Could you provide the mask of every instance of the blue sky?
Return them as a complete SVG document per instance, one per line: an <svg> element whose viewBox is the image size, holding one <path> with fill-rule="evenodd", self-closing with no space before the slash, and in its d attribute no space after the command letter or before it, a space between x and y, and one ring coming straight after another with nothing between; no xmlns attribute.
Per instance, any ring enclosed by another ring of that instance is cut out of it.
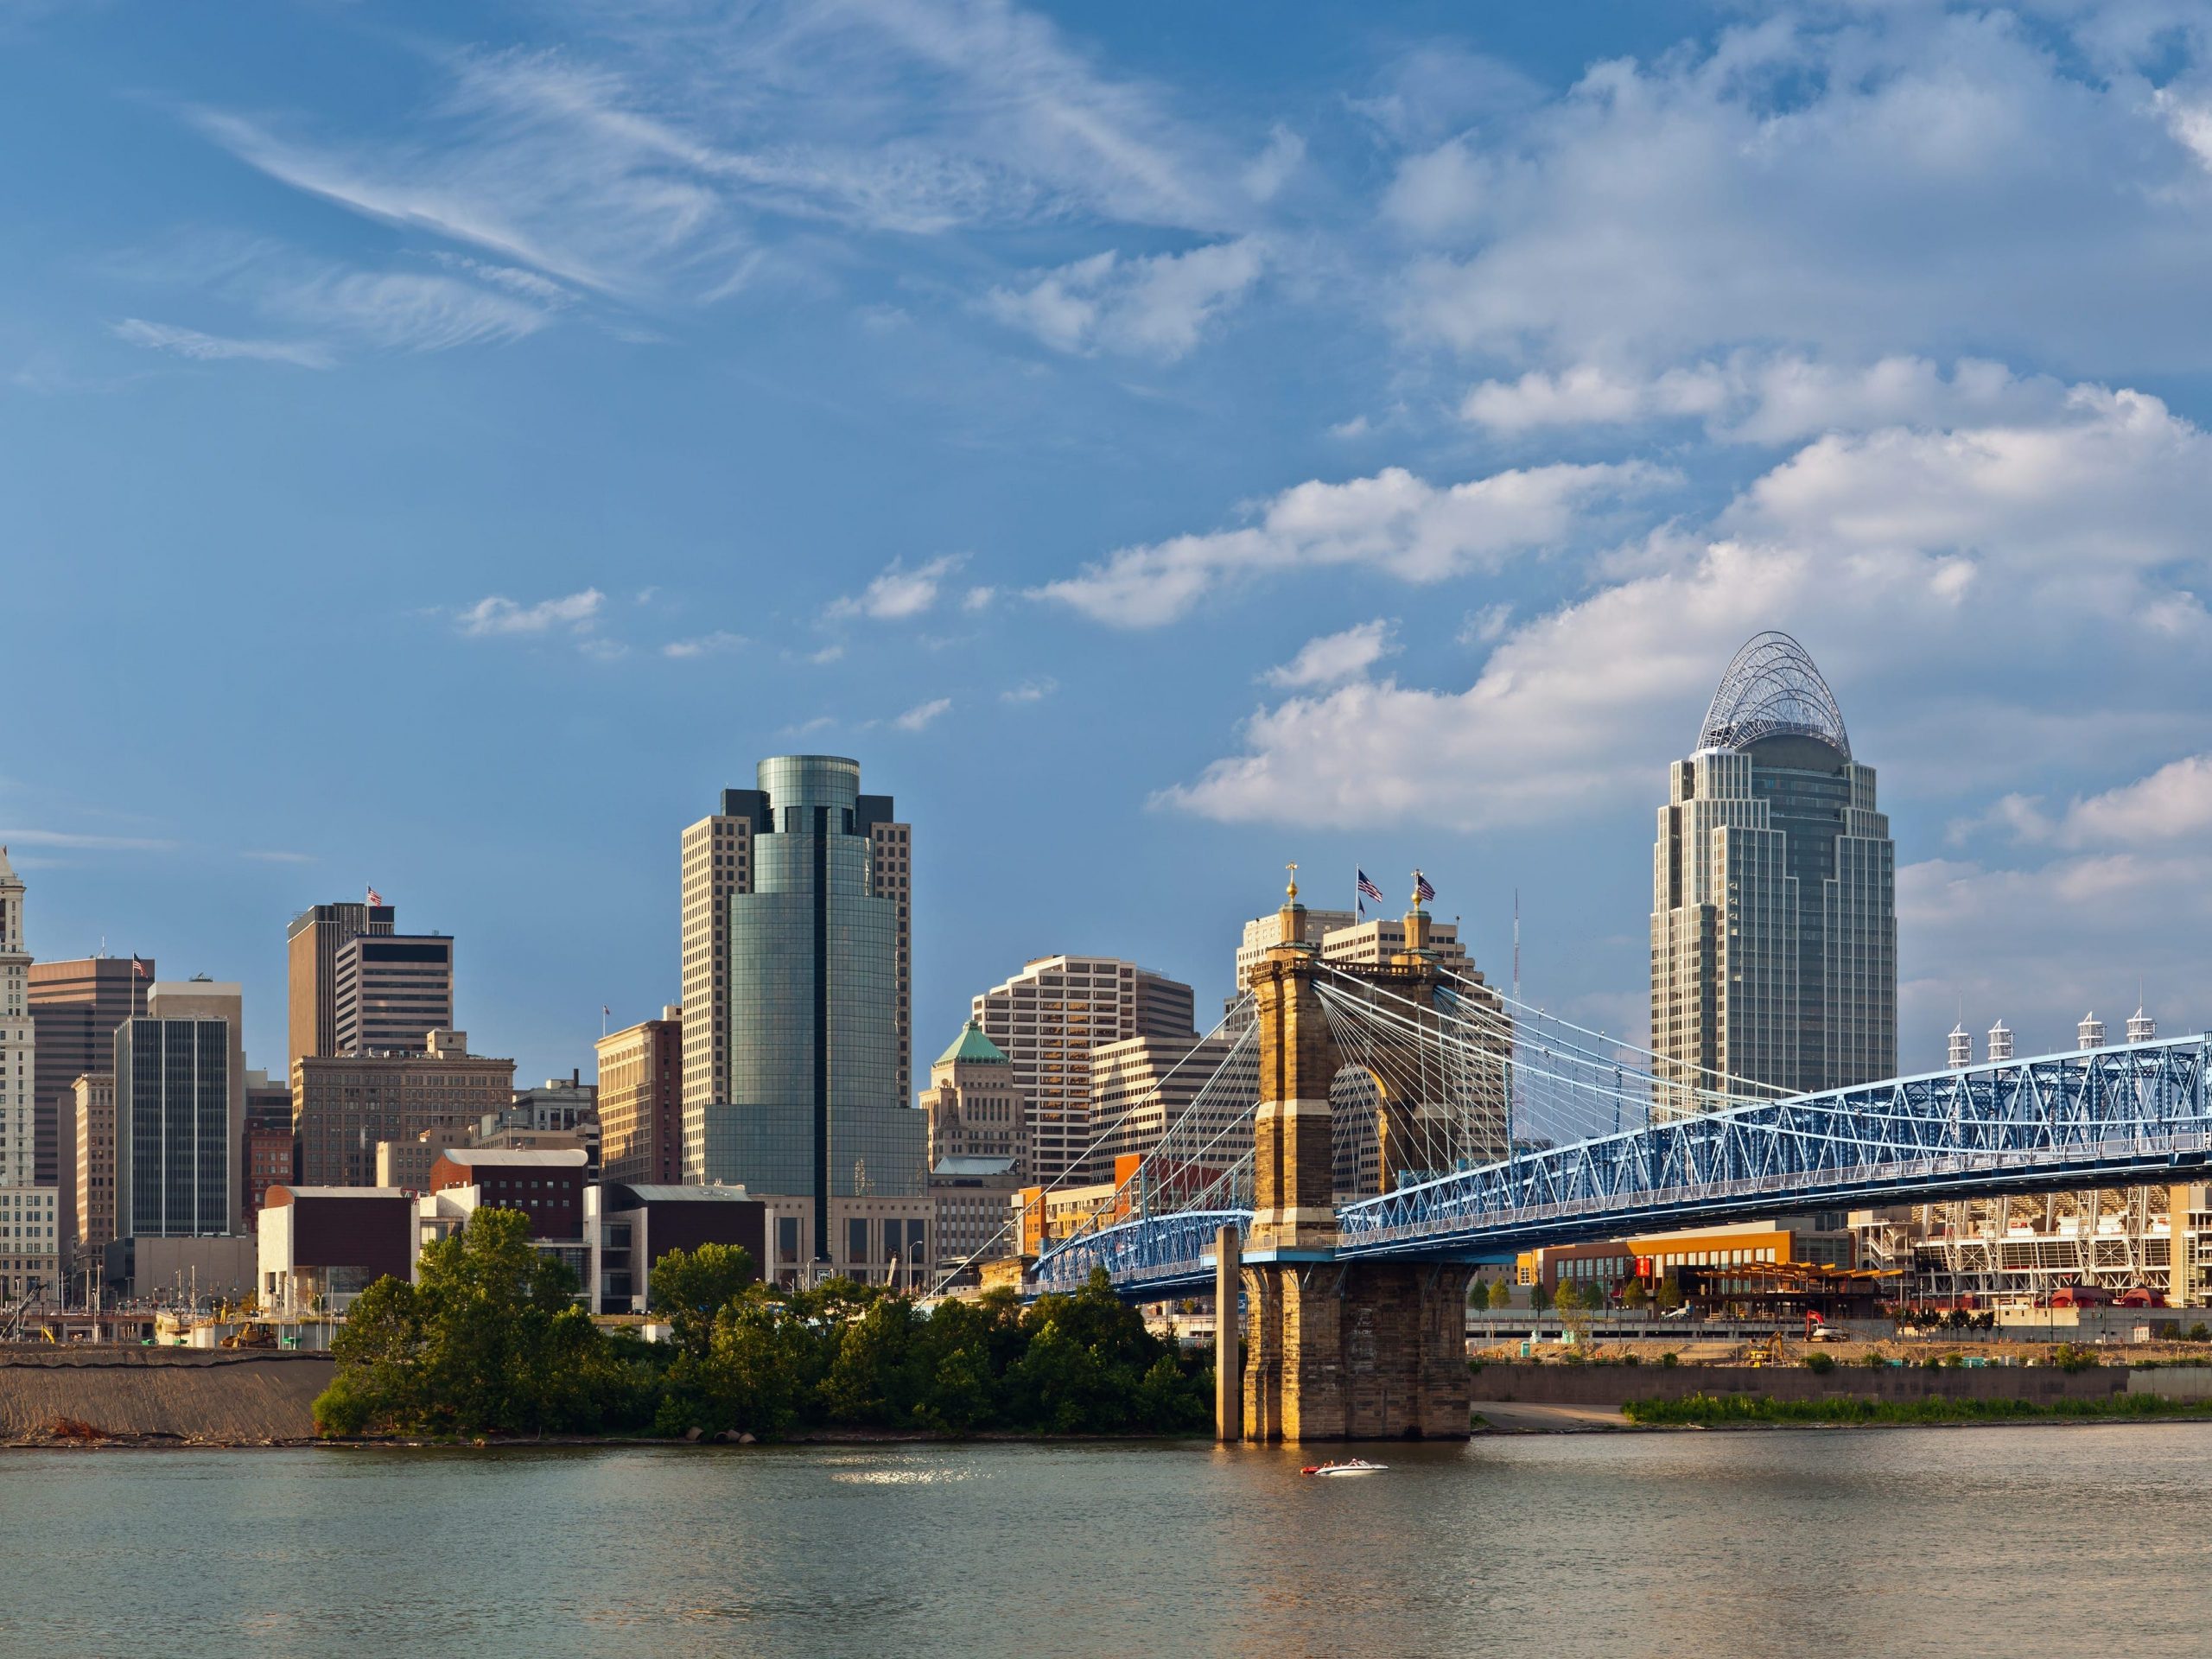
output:
<svg viewBox="0 0 2212 1659"><path fill-rule="evenodd" d="M1050 7L861 0L802 3L36 5L0 10L0 514L7 662L20 693L0 773L0 830L28 880L39 955L110 949L246 983L251 1058L281 1064L283 923L301 906L378 887L409 924L458 935L462 1022L531 1077L588 1065L602 1003L634 1020L676 995L676 834L766 753L851 753L916 824L918 1047L934 1052L976 990L1050 950L1124 953L1223 993L1239 921L1271 906L1288 859L1329 903L1360 862L1395 893L1419 862L1497 972L1520 889L1529 997L1635 1036L1643 1027L1652 812L1732 649L1765 626L1796 632L1829 676L1899 840L1906 1064L1935 1065L1954 1017L2060 1046L2084 1007L2200 1029L2212 1005L2206 526L2212 522L2212 28L2201 4L2022 4Z"/></svg>

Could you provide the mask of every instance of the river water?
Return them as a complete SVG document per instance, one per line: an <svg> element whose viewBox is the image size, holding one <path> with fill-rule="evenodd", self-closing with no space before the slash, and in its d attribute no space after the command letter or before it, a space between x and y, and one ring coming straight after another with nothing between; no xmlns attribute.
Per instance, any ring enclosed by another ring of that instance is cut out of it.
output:
<svg viewBox="0 0 2212 1659"><path fill-rule="evenodd" d="M1462 1446L1364 1448L1391 1471L1351 1480L1300 1479L1299 1454L1186 1444L415 1452L318 1451L0 1452L0 1655L13 1656L1224 1656L1503 1654L1565 1656L2202 1655L2212 1650L2212 1425L2109 1426L1487 1437Z"/></svg>

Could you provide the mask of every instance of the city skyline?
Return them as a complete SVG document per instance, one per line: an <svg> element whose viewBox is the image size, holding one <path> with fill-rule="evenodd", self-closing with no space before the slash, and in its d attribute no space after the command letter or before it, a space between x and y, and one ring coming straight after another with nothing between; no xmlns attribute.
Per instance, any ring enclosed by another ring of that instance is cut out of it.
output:
<svg viewBox="0 0 2212 1659"><path fill-rule="evenodd" d="M768 6L681 37L667 19L406 4L364 12L253 3L208 19L115 8L19 8L0 73L38 234L0 283L19 669L48 696L0 779L0 839L40 892L29 948L52 960L113 948L245 985L249 1055L281 1067L283 918L371 883L469 945L455 1017L536 1077L585 1064L601 1005L630 1022L677 998L666 837L756 755L804 748L855 753L931 841L916 910L914 1051L935 1052L976 989L1057 950L1135 959L1218 995L1222 947L1296 858L1319 906L1421 863L1486 969L1503 963L1520 892L1525 988L1549 1006L1631 1037L1643 1027L1648 799L1730 649L1769 626L1801 638L1850 703L1898 845L1902 1066L1937 1066L1956 1018L2055 1050L2087 1007L2116 1020L2145 993L2169 1031L2207 1024L2212 976L2187 950L2212 856L2212 762L2202 751L2208 366L2197 353L2196 247L2212 224L2203 29L2104 27L2053 8L1803 12L1593 4L1573 17L1215 8L1162 41L1134 17L989 3L822 13ZM371 766L330 728L372 675L382 747ZM782 91L766 109L726 92L757 72Z"/></svg>

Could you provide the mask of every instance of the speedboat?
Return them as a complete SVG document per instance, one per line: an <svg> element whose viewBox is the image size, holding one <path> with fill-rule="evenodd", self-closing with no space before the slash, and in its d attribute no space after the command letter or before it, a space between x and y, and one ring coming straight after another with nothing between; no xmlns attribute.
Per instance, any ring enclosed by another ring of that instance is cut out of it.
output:
<svg viewBox="0 0 2212 1659"><path fill-rule="evenodd" d="M1300 1471L1303 1476L1330 1477L1361 1475L1386 1471L1389 1466L1357 1458L1346 1460L1333 1460L1319 1465L1305 1466Z"/></svg>

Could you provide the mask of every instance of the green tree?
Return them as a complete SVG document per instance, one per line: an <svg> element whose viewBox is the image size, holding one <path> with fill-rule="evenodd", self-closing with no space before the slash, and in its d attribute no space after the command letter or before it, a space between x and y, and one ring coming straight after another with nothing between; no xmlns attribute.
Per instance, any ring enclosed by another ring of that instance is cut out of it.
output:
<svg viewBox="0 0 2212 1659"><path fill-rule="evenodd" d="M595 1432L639 1410L642 1379L575 1303L575 1278L563 1264L532 1248L529 1219L519 1212L488 1207L474 1213L464 1228L424 1250L416 1284L380 1280L358 1299L334 1345L340 1372L316 1409L326 1432L517 1433Z"/></svg>
<svg viewBox="0 0 2212 1659"><path fill-rule="evenodd" d="M1632 1310L1643 1310L1649 1302L1649 1294L1643 1279L1639 1276L1630 1276L1623 1288L1621 1301L1623 1307Z"/></svg>
<svg viewBox="0 0 2212 1659"><path fill-rule="evenodd" d="M742 1247L709 1243L694 1251L671 1250L654 1262L651 1275L650 1307L668 1319L675 1346L695 1357L703 1357L710 1346L716 1317L753 1282L755 1274L753 1258Z"/></svg>
<svg viewBox="0 0 2212 1659"><path fill-rule="evenodd" d="M1684 1299L1679 1278L1670 1274L1660 1281L1656 1300L1659 1308L1663 1311L1671 1311L1683 1306Z"/></svg>
<svg viewBox="0 0 2212 1659"><path fill-rule="evenodd" d="M1503 1276L1491 1282L1488 1295L1488 1306L1495 1311L1510 1308L1512 1293L1510 1286Z"/></svg>
<svg viewBox="0 0 2212 1659"><path fill-rule="evenodd" d="M1550 1299L1540 1280L1531 1285L1529 1295L1529 1306L1532 1311L1540 1313L1545 1311L1550 1305Z"/></svg>

